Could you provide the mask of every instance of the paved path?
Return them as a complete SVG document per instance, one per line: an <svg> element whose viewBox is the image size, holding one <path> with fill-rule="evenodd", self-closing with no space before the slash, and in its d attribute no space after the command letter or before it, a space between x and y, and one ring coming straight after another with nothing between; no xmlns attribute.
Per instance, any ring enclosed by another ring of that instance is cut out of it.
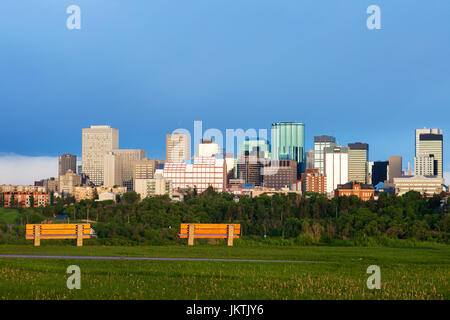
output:
<svg viewBox="0 0 450 320"><path fill-rule="evenodd" d="M37 259L72 259L95 260L132 260L155 261L206 261L229 262L271 262L298 263L321 263L318 261L303 261L281 260L262 260L240 259L229 259L219 258L215 259L211 258L177 258L155 257L136 257L114 256L86 256L52 255L27 255L5 254L0 254L0 258L14 258Z"/></svg>

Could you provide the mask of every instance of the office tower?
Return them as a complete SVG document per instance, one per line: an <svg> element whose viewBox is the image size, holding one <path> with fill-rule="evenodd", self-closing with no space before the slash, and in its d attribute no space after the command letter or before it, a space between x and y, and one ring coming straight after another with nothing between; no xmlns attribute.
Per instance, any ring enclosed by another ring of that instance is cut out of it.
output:
<svg viewBox="0 0 450 320"><path fill-rule="evenodd" d="M266 140L262 139L256 139L246 138L246 139L239 148L238 154L237 158L242 157L248 155L253 155L258 157L259 158L269 159L270 157L270 145Z"/></svg>
<svg viewBox="0 0 450 320"><path fill-rule="evenodd" d="M415 173L416 176L437 176L437 159L436 161L433 154L422 153L418 153L414 159Z"/></svg>
<svg viewBox="0 0 450 320"><path fill-rule="evenodd" d="M366 162L368 161L369 145L365 143L358 142L354 143L348 143L348 175L349 181L355 181L363 183L366 183L367 170L367 166Z"/></svg>
<svg viewBox="0 0 450 320"><path fill-rule="evenodd" d="M79 175L82 175L82 165L78 165L77 168L77 172L75 172Z"/></svg>
<svg viewBox="0 0 450 320"><path fill-rule="evenodd" d="M319 169L310 169L308 167L302 175L302 180L301 178L302 186L302 193L309 192L325 194L326 192L326 176L322 174L319 173Z"/></svg>
<svg viewBox="0 0 450 320"><path fill-rule="evenodd" d="M166 162L181 162L185 160L191 160L191 152L190 135L178 133L174 132L176 133L166 135Z"/></svg>
<svg viewBox="0 0 450 320"><path fill-rule="evenodd" d="M243 180L246 183L253 184L256 186L262 186L263 181L262 170L264 159L259 158L253 155L241 157L237 165L238 178Z"/></svg>
<svg viewBox="0 0 450 320"><path fill-rule="evenodd" d="M272 159L275 160L289 159L297 162L297 179L300 179L301 174L305 169L306 156L305 149L305 128L303 123L287 122L280 122L276 123L273 123L271 130Z"/></svg>
<svg viewBox="0 0 450 320"><path fill-rule="evenodd" d="M75 173L70 169L63 175L59 175L59 185L58 190L63 193L72 195L73 193L73 188L77 186L81 186L82 180L81 176L80 176Z"/></svg>
<svg viewBox="0 0 450 320"><path fill-rule="evenodd" d="M248 182L242 174L242 170L248 166L245 164L250 162L250 166L254 167L249 171L257 170L262 168L262 163L270 158L270 145L266 140L252 139L247 138L239 147L238 156L235 162L234 167L234 178L238 179L243 179L247 183L254 183L252 182ZM261 179L256 185L258 186L262 185L262 176Z"/></svg>
<svg viewBox="0 0 450 320"><path fill-rule="evenodd" d="M415 157L418 157L419 155L426 154L433 155L434 159L434 175L443 178L443 134L442 130L438 129L429 129L425 128L423 129L416 129L415 133L416 137L415 153ZM419 168L415 167L415 175L419 175Z"/></svg>
<svg viewBox="0 0 450 320"><path fill-rule="evenodd" d="M375 186L379 183L382 182L384 183L387 179L388 175L388 170L389 162L387 161L375 161L372 168L372 185Z"/></svg>
<svg viewBox="0 0 450 320"><path fill-rule="evenodd" d="M337 187L338 184L346 184L349 180L348 170L349 168L349 151L347 147L338 147L328 147L324 149L325 155L325 159L324 165L326 178L326 192L329 193L333 192Z"/></svg>
<svg viewBox="0 0 450 320"><path fill-rule="evenodd" d="M402 157L400 156L389 156L388 160L389 162L389 166L388 179L389 183L393 183L393 179L397 177L401 177L402 175Z"/></svg>
<svg viewBox="0 0 450 320"><path fill-rule="evenodd" d="M323 136L315 136L314 139L314 164L313 168L319 169L319 174L324 174L324 149L330 147L335 147L336 145L336 141L335 137L331 136L321 135Z"/></svg>
<svg viewBox="0 0 450 320"><path fill-rule="evenodd" d="M289 188L297 182L297 163L293 160L268 160L264 162L263 171L262 170L263 178L263 186L267 188L271 188L280 189L285 187Z"/></svg>
<svg viewBox="0 0 450 320"><path fill-rule="evenodd" d="M223 152L220 152L218 144L214 143L214 139L201 139L200 143L196 145L196 156L201 157L210 157L218 154Z"/></svg>
<svg viewBox="0 0 450 320"><path fill-rule="evenodd" d="M111 187L116 186L122 186L122 178L121 165L119 156L112 152L109 152L104 158L104 181L103 185Z"/></svg>
<svg viewBox="0 0 450 320"><path fill-rule="evenodd" d="M69 170L70 170L74 173L76 173L76 167L77 159L76 155L68 154L62 154L64 155L59 155L59 159L58 176L64 175Z"/></svg>
<svg viewBox="0 0 450 320"><path fill-rule="evenodd" d="M146 155L145 150L137 149L117 149L112 152L119 157L122 186L127 187L127 191L133 191L133 178L134 164L136 160L140 160L144 159Z"/></svg>
<svg viewBox="0 0 450 320"><path fill-rule="evenodd" d="M119 147L119 131L116 129L110 128L110 126L105 125L101 126L92 126L89 128L82 128L82 167L83 173L87 175L93 184L99 186L103 184L104 180L104 158L107 153Z"/></svg>
<svg viewBox="0 0 450 320"><path fill-rule="evenodd" d="M192 189L196 188L199 193L205 191L209 186L213 187L216 192L223 192L226 187L226 163L225 159L218 159L214 157L194 157L193 163L181 162L166 162L163 171L163 175L165 179L171 181L174 190L183 189Z"/></svg>
<svg viewBox="0 0 450 320"><path fill-rule="evenodd" d="M315 164L315 152L314 150L310 150L306 152L306 165L305 169L313 169Z"/></svg>
<svg viewBox="0 0 450 320"><path fill-rule="evenodd" d="M407 171L409 172L407 172L409 177L410 176L412 175L411 164L412 163L408 162L408 167Z"/></svg>
<svg viewBox="0 0 450 320"><path fill-rule="evenodd" d="M65 194L72 194L73 190L73 187L82 185L81 184L81 176L80 176L75 173L70 169L68 170L67 170L65 174L59 176L58 181L58 192Z"/></svg>
<svg viewBox="0 0 450 320"><path fill-rule="evenodd" d="M161 160L153 159L149 159L145 158L140 160L135 160L133 164L133 179L150 179L154 178L154 174L156 170L157 170Z"/></svg>

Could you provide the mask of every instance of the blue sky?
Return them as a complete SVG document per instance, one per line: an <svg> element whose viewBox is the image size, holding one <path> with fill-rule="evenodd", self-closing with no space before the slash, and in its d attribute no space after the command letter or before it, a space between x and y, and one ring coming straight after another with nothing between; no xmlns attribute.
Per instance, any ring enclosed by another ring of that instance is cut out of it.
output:
<svg viewBox="0 0 450 320"><path fill-rule="evenodd" d="M390 155L403 155L405 164L414 159L414 128L432 127L444 129L444 171L450 171L448 134L450 130L450 1L383 0L156 0L1 0L0 5L0 134L2 138L0 153L34 157L54 157L61 153L81 154L81 128L94 124L108 124L120 130L120 148L145 148L149 157L164 157L165 134L180 127L192 130L194 120L202 120L204 129L269 128L273 121L297 121L306 123L307 148L311 148L314 135L335 135L341 144L358 141L370 143L370 160L384 160ZM73 3L81 7L81 30L68 30L66 8ZM368 30L366 9L371 3L381 7L381 30Z"/></svg>

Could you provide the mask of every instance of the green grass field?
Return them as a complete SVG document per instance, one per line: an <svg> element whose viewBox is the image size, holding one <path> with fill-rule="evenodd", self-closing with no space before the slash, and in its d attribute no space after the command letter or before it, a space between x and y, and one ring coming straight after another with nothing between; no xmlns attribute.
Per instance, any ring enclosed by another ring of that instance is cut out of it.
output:
<svg viewBox="0 0 450 320"><path fill-rule="evenodd" d="M31 245L27 246L0 245L0 254L43 254L76 255L128 256L203 258L227 258L314 261L321 263L275 262L223 262L201 261L105 261L54 259L30 259L0 258L0 299L449 299L450 246L440 245L416 248L376 248L315 246L301 247L278 247L272 246L248 247L227 247L222 245L176 246L155 246L111 247L89 246L84 247L45 245L36 248ZM66 286L66 267L74 264L81 268L81 290L69 290ZM381 268L381 290L369 290L366 286L367 277L366 268L373 263Z"/></svg>

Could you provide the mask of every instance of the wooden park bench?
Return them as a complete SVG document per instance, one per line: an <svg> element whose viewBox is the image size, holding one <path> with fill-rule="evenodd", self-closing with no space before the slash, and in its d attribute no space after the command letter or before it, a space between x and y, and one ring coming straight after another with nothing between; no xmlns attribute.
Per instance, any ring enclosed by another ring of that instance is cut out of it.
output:
<svg viewBox="0 0 450 320"><path fill-rule="evenodd" d="M40 239L77 239L77 246L83 246L83 239L87 239L91 238L90 231L90 224L26 224L26 239L34 239L34 246L40 246Z"/></svg>
<svg viewBox="0 0 450 320"><path fill-rule="evenodd" d="M179 237L188 239L188 245L194 245L194 239L198 238L219 239L227 239L227 246L233 246L233 238L239 238L240 232L240 224L214 224L186 223L181 225Z"/></svg>

